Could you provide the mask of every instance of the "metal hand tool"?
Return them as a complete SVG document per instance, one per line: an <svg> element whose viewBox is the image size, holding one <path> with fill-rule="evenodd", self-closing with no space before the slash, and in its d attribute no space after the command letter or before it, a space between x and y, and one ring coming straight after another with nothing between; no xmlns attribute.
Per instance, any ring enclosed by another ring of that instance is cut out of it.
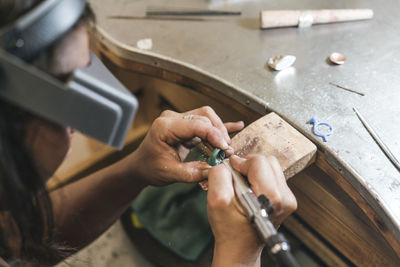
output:
<svg viewBox="0 0 400 267"><path fill-rule="evenodd" d="M382 140L374 130L368 123L365 119L358 111L356 108L353 108L353 109L357 116L360 120L364 126L385 154L396 168L399 172L400 170L400 163L394 155Z"/></svg>
<svg viewBox="0 0 400 267"><path fill-rule="evenodd" d="M270 254L274 257L280 266L291 267L295 267L299 266L290 251L290 245L283 235L277 232L275 228L269 219L269 214L273 213L273 206L263 194L257 198L240 173L233 169L230 163L229 159L224 159L222 163L229 169L232 174L234 184L235 192L240 202L246 211L248 215L250 222L254 224L262 240L266 245Z"/></svg>
<svg viewBox="0 0 400 267"><path fill-rule="evenodd" d="M282 234L278 233L274 226L269 219L269 215L273 213L274 209L273 205L265 195L256 196L242 175L232 167L229 158L225 158L225 152L218 148L211 150L211 147L207 144L201 143L196 146L209 157L208 164L214 166L221 164L224 164L227 169L231 172L234 186L235 193L248 216L250 222L254 224L259 233L260 238L265 244L268 249L268 251L276 260L280 266L289 267L298 267L299 265L293 256L290 251L290 246L288 242Z"/></svg>
<svg viewBox="0 0 400 267"><path fill-rule="evenodd" d="M238 11L234 11L216 10L212 10L204 9L206 10L198 9L171 8L159 7L149 7L146 12L146 16L240 16L242 12Z"/></svg>

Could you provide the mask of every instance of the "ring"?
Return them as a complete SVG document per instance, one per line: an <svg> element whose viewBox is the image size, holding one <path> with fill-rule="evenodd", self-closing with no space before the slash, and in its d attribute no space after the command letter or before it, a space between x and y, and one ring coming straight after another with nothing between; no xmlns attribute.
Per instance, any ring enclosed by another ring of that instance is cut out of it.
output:
<svg viewBox="0 0 400 267"><path fill-rule="evenodd" d="M194 116L195 115L189 114L187 114L183 116L183 120L184 119L192 120Z"/></svg>
<svg viewBox="0 0 400 267"><path fill-rule="evenodd" d="M326 122L318 122L316 118L314 117L313 116L310 120L310 123L313 124L313 131L315 135L322 138L324 142L327 142L327 137L331 135L333 135L332 134L334 130L333 126L330 123ZM318 127L322 125L325 126L326 126L329 128L329 132L323 133L318 130Z"/></svg>

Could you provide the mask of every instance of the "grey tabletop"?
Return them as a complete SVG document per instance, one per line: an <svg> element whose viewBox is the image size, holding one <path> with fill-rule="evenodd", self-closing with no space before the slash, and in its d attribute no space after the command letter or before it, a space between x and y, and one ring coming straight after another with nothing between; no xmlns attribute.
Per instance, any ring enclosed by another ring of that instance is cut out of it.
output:
<svg viewBox="0 0 400 267"><path fill-rule="evenodd" d="M396 0L340 0L334 1L322 0L282 1L238 0L158 0L131 1L127 0L92 0L92 5L97 17L98 27L106 42L119 43L120 49L115 53L127 53L135 60L174 70L204 83L239 101L262 114L268 111L274 111L284 117L324 151L332 164L363 194L382 217L396 237L400 241L400 174L373 140L351 108L356 107L376 130L395 156L400 157L400 27L400 2ZM308 29L288 28L259 30L259 11L270 9L320 9L369 8L374 9L374 20L320 25L315 25ZM202 21L147 20L141 19L114 19L109 16L125 16L142 17L149 6L180 7L231 10L239 10L243 15L232 17L215 17ZM266 66L267 58L278 55L293 55L298 58L292 68L279 72L273 71ZM328 122L334 126L334 132L325 143L313 134L311 125L307 123L311 117ZM345 65L333 66L327 60L328 56L335 51L343 53L347 58ZM144 51L137 48L137 42L143 39L152 39L152 49ZM332 86L330 82L362 92L363 96Z"/></svg>

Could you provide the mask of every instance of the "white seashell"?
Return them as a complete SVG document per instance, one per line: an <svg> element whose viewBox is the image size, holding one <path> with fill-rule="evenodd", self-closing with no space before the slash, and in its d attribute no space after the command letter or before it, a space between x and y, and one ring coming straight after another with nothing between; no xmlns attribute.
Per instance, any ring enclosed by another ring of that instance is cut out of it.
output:
<svg viewBox="0 0 400 267"><path fill-rule="evenodd" d="M343 54L336 52L332 53L329 57L330 61L335 64L340 65L344 64L346 60L346 58Z"/></svg>
<svg viewBox="0 0 400 267"><path fill-rule="evenodd" d="M279 71L288 68L292 66L296 60L296 57L291 55L282 55L280 56L276 56L272 58L269 58L268 62L268 66L273 69Z"/></svg>
<svg viewBox="0 0 400 267"><path fill-rule="evenodd" d="M142 39L138 41L137 42L137 46L139 49L146 50L151 50L153 46L153 44L152 39L148 38L149 39Z"/></svg>

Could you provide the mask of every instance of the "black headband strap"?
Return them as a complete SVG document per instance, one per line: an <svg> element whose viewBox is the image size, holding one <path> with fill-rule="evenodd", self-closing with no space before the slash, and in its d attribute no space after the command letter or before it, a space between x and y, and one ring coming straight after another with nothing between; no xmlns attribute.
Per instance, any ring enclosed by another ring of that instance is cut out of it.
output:
<svg viewBox="0 0 400 267"><path fill-rule="evenodd" d="M50 46L75 25L84 12L86 5L86 0L46 0L31 11L21 17L12 25L4 29L0 29L0 45L3 49L16 56L24 60L29 60L33 58L42 51Z"/></svg>

